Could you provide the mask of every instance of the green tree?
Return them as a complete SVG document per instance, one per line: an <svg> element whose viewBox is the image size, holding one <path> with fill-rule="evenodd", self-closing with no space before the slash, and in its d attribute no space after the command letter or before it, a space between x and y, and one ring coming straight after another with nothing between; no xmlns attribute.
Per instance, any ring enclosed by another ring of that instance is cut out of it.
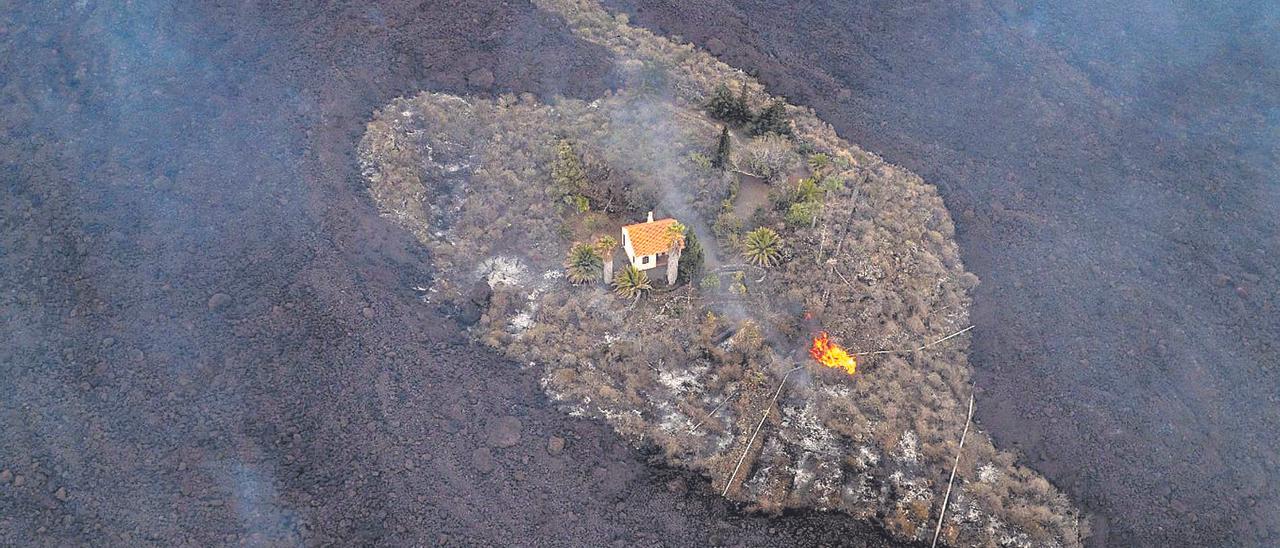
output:
<svg viewBox="0 0 1280 548"><path fill-rule="evenodd" d="M726 85L720 84L715 89L706 106L707 112L714 118L735 125L740 125L749 122L752 118L749 108L746 103L746 86L744 85L740 94L735 96Z"/></svg>
<svg viewBox="0 0 1280 548"><path fill-rule="evenodd" d="M717 168L725 168L730 160L731 148L731 137L727 126L723 126L717 145L715 155L712 161L712 165Z"/></svg>
<svg viewBox="0 0 1280 548"><path fill-rule="evenodd" d="M556 144L556 158L552 164L551 171L553 182L557 191L564 196L565 203L573 205L580 211L585 211L589 204L584 195L588 188L588 181L582 160L569 141L562 139Z"/></svg>
<svg viewBox="0 0 1280 548"><path fill-rule="evenodd" d="M617 240L609 235L603 235L596 241L595 248L603 262L603 268L604 282L609 283L613 277L613 264L614 252L619 244Z"/></svg>
<svg viewBox="0 0 1280 548"><path fill-rule="evenodd" d="M812 226L821 210L822 204L817 201L803 201L794 203L788 208L785 219L788 224L794 227L807 227Z"/></svg>
<svg viewBox="0 0 1280 548"><path fill-rule="evenodd" d="M752 122L751 127L751 131L752 135L763 135L769 133L785 136L790 136L792 133L789 121L786 116L785 107L781 101L775 101L759 113Z"/></svg>
<svg viewBox="0 0 1280 548"><path fill-rule="evenodd" d="M730 121L738 125L742 125L751 121L754 116L748 104L748 89L746 83L744 82L740 84L739 93L735 101L735 117Z"/></svg>
<svg viewBox="0 0 1280 548"><path fill-rule="evenodd" d="M781 258L782 241L779 235L772 229L765 227L760 227L746 234L743 243L743 257L753 264L765 267L776 266Z"/></svg>
<svg viewBox="0 0 1280 548"><path fill-rule="evenodd" d="M586 283L596 278L602 265L601 259L592 245L585 243L575 243L570 249L564 262L567 277L570 282L576 284Z"/></svg>
<svg viewBox="0 0 1280 548"><path fill-rule="evenodd" d="M621 297L639 299L644 293L652 289L648 277L646 273L638 269L633 265L628 264L625 268L620 271L615 277L613 281L613 286L616 293Z"/></svg>
<svg viewBox="0 0 1280 548"><path fill-rule="evenodd" d="M709 115L716 119L724 121L729 121L732 115L735 99L728 87L722 83L716 86L706 106L706 109Z"/></svg>
<svg viewBox="0 0 1280 548"><path fill-rule="evenodd" d="M683 282L690 282L696 279L700 275L704 265L705 257L704 249L693 232L689 231L685 237L685 247L681 254L677 280Z"/></svg>

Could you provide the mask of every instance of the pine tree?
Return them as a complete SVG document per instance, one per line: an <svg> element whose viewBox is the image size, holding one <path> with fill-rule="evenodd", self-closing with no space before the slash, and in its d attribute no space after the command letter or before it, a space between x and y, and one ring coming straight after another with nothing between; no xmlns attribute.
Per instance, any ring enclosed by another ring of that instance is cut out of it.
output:
<svg viewBox="0 0 1280 548"><path fill-rule="evenodd" d="M762 111L752 122L751 131L752 135L763 135L769 133L774 133L778 135L787 136L791 135L791 128L785 112L785 108L780 101L775 101Z"/></svg>
<svg viewBox="0 0 1280 548"><path fill-rule="evenodd" d="M747 101L748 90L745 82L740 85L739 93L734 101L733 118L731 122L740 125L745 124L751 121L753 116Z"/></svg>
<svg viewBox="0 0 1280 548"><path fill-rule="evenodd" d="M706 107L709 115L717 119L728 122L734 118L736 109L735 104L735 99L728 88L723 84L719 84L715 89Z"/></svg>
<svg viewBox="0 0 1280 548"><path fill-rule="evenodd" d="M720 84L715 89L706 107L709 114L714 118L735 125L742 125L752 121L752 114L747 104L747 89L745 83L741 88L740 92L736 97L725 84Z"/></svg>
<svg viewBox="0 0 1280 548"><path fill-rule="evenodd" d="M697 279L701 272L704 265L704 250L693 231L688 231L685 237L685 247L681 254L678 270L677 281L686 283Z"/></svg>
<svg viewBox="0 0 1280 548"><path fill-rule="evenodd" d="M731 148L731 137L727 126L723 126L712 163L713 166L722 169L727 166L730 158Z"/></svg>

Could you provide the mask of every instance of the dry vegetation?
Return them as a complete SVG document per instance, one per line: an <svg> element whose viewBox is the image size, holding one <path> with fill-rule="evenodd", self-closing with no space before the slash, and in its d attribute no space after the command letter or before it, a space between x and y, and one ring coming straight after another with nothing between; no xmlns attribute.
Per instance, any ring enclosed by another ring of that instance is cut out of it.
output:
<svg viewBox="0 0 1280 548"><path fill-rule="evenodd" d="M935 190L913 175L843 141L809 111L787 106L793 137L750 137L736 128L727 169L711 167L721 127L701 109L716 86L746 87L749 106L757 111L773 101L755 81L697 50L635 29L587 1L536 0L538 6L563 16L579 36L613 50L626 86L593 102L560 99L545 104L528 95L480 99L429 93L396 100L374 115L359 153L376 202L427 246L440 273L427 298L440 303L463 303L476 279L485 279L494 291L473 333L520 363L544 369L544 389L572 412L603 418L629 440L656 448L673 464L701 471L730 496L769 512L797 506L831 509L883 522L897 534L919 540L931 537L965 417L969 389L964 336L924 351L864 357L856 377L815 365L804 354L813 330L823 329L853 351L915 347L966 327L969 289L978 282L959 261L949 216ZM1078 545L1083 532L1076 512L1058 491L974 431L965 445L943 528L943 541L959 545ZM670 288L655 279L654 289L638 302L615 295L602 281L574 285L564 278L565 253L576 242L591 242L652 210L678 217L706 247L705 271ZM774 229L785 242L779 266L767 269L747 265L738 254L744 233L759 226ZM552 167L567 141L582 160L589 187L568 190L552 176ZM771 180L768 201L744 218L738 200L744 172ZM785 386L777 393L780 380L798 365Z"/></svg>

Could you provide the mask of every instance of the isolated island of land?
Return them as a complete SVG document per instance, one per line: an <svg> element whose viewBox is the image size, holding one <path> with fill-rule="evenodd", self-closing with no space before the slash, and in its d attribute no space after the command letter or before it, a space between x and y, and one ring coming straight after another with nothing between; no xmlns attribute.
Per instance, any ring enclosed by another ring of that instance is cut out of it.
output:
<svg viewBox="0 0 1280 548"><path fill-rule="evenodd" d="M960 448L972 391L966 359L969 298L977 277L965 272L954 243L952 222L933 186L842 140L811 112L771 97L753 79L697 50L632 27L590 2L538 1L539 7L561 15L578 35L614 52L620 89L593 101L513 95L487 98L428 93L396 100L376 113L359 148L364 173L379 207L423 242L437 270L423 299L454 310L477 338L523 365L542 369L544 390L568 412L603 419L630 442L655 450L667 463L705 473L717 491L765 511L812 507L879 521L905 539L930 540L942 513L941 539L951 545L1076 546L1085 534L1079 514L1060 492L972 427ZM810 350L828 342L853 354L859 361L814 361Z"/></svg>

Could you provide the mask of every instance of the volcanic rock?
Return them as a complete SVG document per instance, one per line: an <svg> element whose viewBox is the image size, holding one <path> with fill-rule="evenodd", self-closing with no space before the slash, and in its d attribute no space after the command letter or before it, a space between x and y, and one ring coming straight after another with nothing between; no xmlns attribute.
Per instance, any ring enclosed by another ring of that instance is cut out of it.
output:
<svg viewBox="0 0 1280 548"><path fill-rule="evenodd" d="M491 286L485 280L481 279L473 283L467 295L469 301L480 307L485 307L489 304L493 291Z"/></svg>
<svg viewBox="0 0 1280 548"><path fill-rule="evenodd" d="M472 452L471 464L479 473L487 473L492 471L494 467L492 453L486 448L479 448Z"/></svg>
<svg viewBox="0 0 1280 548"><path fill-rule="evenodd" d="M551 436L548 441L547 448L548 453L552 455L559 455L564 449L566 442L564 438L557 436Z"/></svg>
<svg viewBox="0 0 1280 548"><path fill-rule="evenodd" d="M231 302L232 298L228 294L219 292L211 296L208 301L207 305L210 310L217 310L222 308Z"/></svg>
<svg viewBox="0 0 1280 548"><path fill-rule="evenodd" d="M520 442L522 424L518 418L511 416L499 417L501 418L491 419L487 424L486 429L487 441L490 446L501 448L507 448L515 445Z"/></svg>
<svg viewBox="0 0 1280 548"><path fill-rule="evenodd" d="M469 86L479 89L486 89L493 85L495 78L494 74L488 68L478 68L467 74L466 79Z"/></svg>

